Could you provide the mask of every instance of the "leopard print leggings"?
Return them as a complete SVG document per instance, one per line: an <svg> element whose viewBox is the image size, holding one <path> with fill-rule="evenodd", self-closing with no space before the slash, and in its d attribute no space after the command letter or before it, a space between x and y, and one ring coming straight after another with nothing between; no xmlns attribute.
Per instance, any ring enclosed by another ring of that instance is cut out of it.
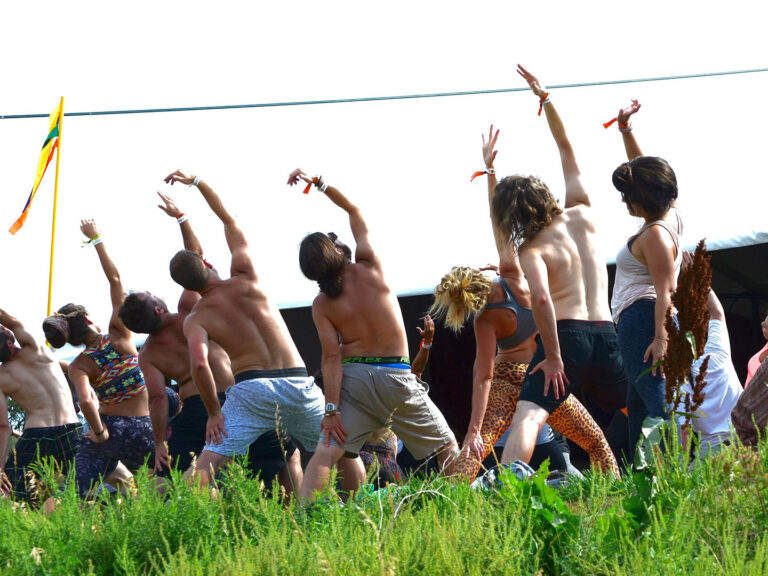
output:
<svg viewBox="0 0 768 576"><path fill-rule="evenodd" d="M508 362L496 362L486 410L481 429L481 434L485 447L483 460L490 454L496 442L509 427L515 412L528 364ZM548 422L551 427L578 445L588 453L592 464L602 471L610 472L618 478L620 474L616 460L600 428L582 404L571 394L563 404L550 414ZM471 481L475 478L481 467L480 461L462 452L454 466L455 473Z"/></svg>

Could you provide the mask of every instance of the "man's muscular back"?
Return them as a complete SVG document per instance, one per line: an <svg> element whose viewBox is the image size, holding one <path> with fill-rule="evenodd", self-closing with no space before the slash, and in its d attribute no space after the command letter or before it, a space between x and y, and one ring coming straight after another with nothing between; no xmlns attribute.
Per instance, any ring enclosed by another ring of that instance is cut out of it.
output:
<svg viewBox="0 0 768 576"><path fill-rule="evenodd" d="M153 365L166 377L176 381L179 386L179 394L182 400L198 394L197 390L192 381L187 341L183 333L183 324L186 314L169 314L163 329L149 336L142 347L139 356L141 362L147 362ZM211 341L209 348L209 361L216 385L217 392L223 392L234 383L228 356L221 347Z"/></svg>
<svg viewBox="0 0 768 576"><path fill-rule="evenodd" d="M520 251L521 263L530 257L540 257L546 265L548 277L549 290L558 320L568 319L598 321L611 321L611 315L606 296L608 283L606 266L598 248L596 228L591 218L590 207L583 205L577 205L554 217L550 225L543 229L530 241L524 244Z"/></svg>
<svg viewBox="0 0 768 576"><path fill-rule="evenodd" d="M408 349L402 314L396 296L385 283L379 262L375 259L374 263L351 263L346 266L343 278L343 289L341 295L332 299L321 293L315 300L318 311L329 319L341 336L341 347L342 357L363 356L408 356Z"/></svg>
<svg viewBox="0 0 768 576"><path fill-rule="evenodd" d="M77 422L70 389L57 361L42 348L24 346L13 359L0 365L0 390L5 396L10 396L20 405L27 415L25 427L30 428L58 426Z"/></svg>
<svg viewBox="0 0 768 576"><path fill-rule="evenodd" d="M218 282L205 292L186 321L204 327L210 339L219 344L229 356L233 372L237 374L246 370L269 370L299 367L304 365L277 307L272 305L253 279L249 275L241 274Z"/></svg>

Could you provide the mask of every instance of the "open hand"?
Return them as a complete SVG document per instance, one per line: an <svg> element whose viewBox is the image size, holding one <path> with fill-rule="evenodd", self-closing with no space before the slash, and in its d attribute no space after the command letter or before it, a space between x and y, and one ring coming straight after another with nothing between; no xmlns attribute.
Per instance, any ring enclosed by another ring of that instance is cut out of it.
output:
<svg viewBox="0 0 768 576"><path fill-rule="evenodd" d="M168 196L157 190L158 197L159 196L163 202L163 204L158 204L158 207L171 217L178 218L182 214L181 210L177 207L172 199Z"/></svg>
<svg viewBox="0 0 768 576"><path fill-rule="evenodd" d="M187 185L191 185L194 181L195 178L194 175L188 175L184 174L181 170L177 170L164 178L164 183L172 185L177 182Z"/></svg>
<svg viewBox="0 0 768 576"><path fill-rule="evenodd" d="M654 377L658 374L662 379L664 376L662 361L666 353L667 345L667 341L660 338L655 338L651 344L646 350L644 356L643 361L647 363L650 358L651 364L651 372Z"/></svg>
<svg viewBox="0 0 768 576"><path fill-rule="evenodd" d="M482 139L483 144L482 146L483 158L486 168L493 168L494 162L497 152L495 149L497 139L499 134L498 128L494 134L493 125L490 125L489 136L487 142L483 134Z"/></svg>
<svg viewBox="0 0 768 576"><path fill-rule="evenodd" d="M424 340L425 344L431 344L434 336L435 327L434 322L430 315L426 315L424 318L424 327L423 329L417 326L416 328L419 333L420 337Z"/></svg>
<svg viewBox="0 0 768 576"><path fill-rule="evenodd" d="M466 457L473 458L480 462L483 461L485 453L485 446L481 436L479 433L474 432L466 435L462 444L461 454Z"/></svg>
<svg viewBox="0 0 768 576"><path fill-rule="evenodd" d="M555 359L546 359L536 365L530 373L533 374L539 371L543 371L545 376L545 381L543 393L546 398L551 384L555 399L559 399L561 396L565 397L565 386L569 381L564 371L564 366L561 358Z"/></svg>
<svg viewBox="0 0 768 576"><path fill-rule="evenodd" d="M168 449L167 442L163 442L159 444L155 444L155 459L154 470L157 472L161 472L165 469L170 469L171 459L168 453Z"/></svg>
<svg viewBox="0 0 768 576"><path fill-rule="evenodd" d="M318 176L310 177L299 168L297 168L290 173L288 179L287 184L292 186L299 183L301 180L308 184L313 184L317 182L319 178Z"/></svg>
<svg viewBox="0 0 768 576"><path fill-rule="evenodd" d="M213 444L218 445L222 443L223 439L222 437L228 437L228 434L225 428L223 414L220 411L216 414L209 414L206 426L206 442L209 444Z"/></svg>
<svg viewBox="0 0 768 576"><path fill-rule="evenodd" d="M324 442L326 446L330 446L330 438L333 438L336 443L341 447L345 444L347 435L347 433L343 425L342 419L340 414L336 414L331 416L324 416L324 417L320 425L324 435Z"/></svg>
<svg viewBox="0 0 768 576"><path fill-rule="evenodd" d="M630 105L623 109L619 110L617 117L619 124L626 124L631 116L639 110L641 106L637 100L632 100Z"/></svg>
<svg viewBox="0 0 768 576"><path fill-rule="evenodd" d="M85 219L81 220L80 227L81 231L88 239L92 239L100 234L99 229L94 219Z"/></svg>
<svg viewBox="0 0 768 576"><path fill-rule="evenodd" d="M522 65L518 64L517 72L524 78L535 95L541 99L546 93L546 91L542 89L538 80L538 79L525 69Z"/></svg>

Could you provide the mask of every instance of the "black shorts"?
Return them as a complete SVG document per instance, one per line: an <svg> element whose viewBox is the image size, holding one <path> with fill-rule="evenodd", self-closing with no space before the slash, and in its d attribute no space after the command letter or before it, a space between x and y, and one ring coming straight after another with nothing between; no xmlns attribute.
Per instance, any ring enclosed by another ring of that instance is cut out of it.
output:
<svg viewBox="0 0 768 576"><path fill-rule="evenodd" d="M592 390L606 390L607 393L617 388L626 389L627 379L619 349L618 340L614 324L610 322L596 322L577 320L561 320L556 323L561 355L566 376L569 382L565 384L566 394L556 399L551 388L548 395L544 396L545 373L541 370L532 375L530 371L546 358L540 336L536 336L537 348L529 366L519 399L534 403L551 413L563 403L574 388L585 382L589 382Z"/></svg>
<svg viewBox="0 0 768 576"><path fill-rule="evenodd" d="M208 415L200 395L194 395L184 399L182 409L173 422L171 435L168 441L168 451L174 466L179 470L184 471L191 465L193 456L199 455L205 445L205 434ZM281 442L275 431L270 431L260 437L249 446L248 459L248 468L254 475L258 472L268 486L285 464L283 449L285 450L286 458L291 456L297 447L289 437ZM225 393L218 393L219 402L223 405L226 398ZM158 474L168 477L169 471L165 470Z"/></svg>
<svg viewBox="0 0 768 576"><path fill-rule="evenodd" d="M66 474L80 446L83 436L82 425L78 423L71 423L66 425L51 427L29 428L24 431L5 462L5 472L11 482L14 495L17 499L29 500L29 494L26 488L25 476L28 471L36 471L29 466L41 458L50 457L56 460L62 472Z"/></svg>

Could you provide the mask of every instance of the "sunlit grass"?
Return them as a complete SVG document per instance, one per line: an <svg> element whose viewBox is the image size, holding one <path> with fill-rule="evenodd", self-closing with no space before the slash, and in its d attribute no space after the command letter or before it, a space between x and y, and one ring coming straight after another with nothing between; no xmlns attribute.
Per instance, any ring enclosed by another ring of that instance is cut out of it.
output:
<svg viewBox="0 0 768 576"><path fill-rule="evenodd" d="M413 479L405 486L364 492L343 504L330 492L310 507L285 506L276 492L266 492L238 466L222 481L218 498L189 488L177 478L165 497L155 493L146 471L137 476L137 495L82 502L71 487L60 493L60 505L52 517L8 501L0 502L0 574L188 574L192 575L315 574L452 574L463 575L513 574L768 574L768 512L768 445L762 441L757 451L733 447L707 461L690 466L674 451L660 459L656 467L617 482L603 475L591 475L558 491L545 486L543 475L523 483L507 477L498 492L479 492L441 478Z"/></svg>

